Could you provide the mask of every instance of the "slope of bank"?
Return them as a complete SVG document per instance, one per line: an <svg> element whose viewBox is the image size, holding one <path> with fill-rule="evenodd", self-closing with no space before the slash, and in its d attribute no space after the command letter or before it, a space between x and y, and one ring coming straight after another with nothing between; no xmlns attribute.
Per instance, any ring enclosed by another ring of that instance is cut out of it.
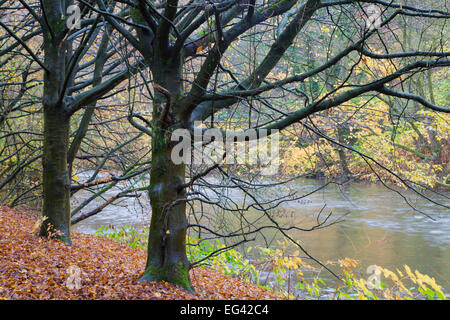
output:
<svg viewBox="0 0 450 320"><path fill-rule="evenodd" d="M55 240L48 240L38 237L36 227L37 216L33 213L20 211L0 206L0 299L171 299L240 299L252 299L257 300L274 299L272 292L238 279L226 276L219 272L203 268L191 269L191 277L196 293L191 294L176 286L166 283L138 283L137 280L145 265L146 254L144 250L130 248L113 241L85 234L73 233L72 238L73 245L69 247ZM76 279L80 279L78 286Z"/></svg>

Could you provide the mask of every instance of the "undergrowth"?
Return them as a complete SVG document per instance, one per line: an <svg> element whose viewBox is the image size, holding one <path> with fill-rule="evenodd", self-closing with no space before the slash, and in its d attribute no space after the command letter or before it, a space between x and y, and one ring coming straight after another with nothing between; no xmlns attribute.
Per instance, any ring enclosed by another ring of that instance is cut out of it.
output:
<svg viewBox="0 0 450 320"><path fill-rule="evenodd" d="M341 276L336 287L327 286L324 280L318 277L305 278L305 272L321 271L306 263L299 255L299 251L295 251L291 254L287 254L287 242L281 243L279 248L250 247L247 252L253 251L253 256L259 257L251 262L244 255L235 249L227 247L217 239L213 240L207 240L189 236L187 240L187 255L191 262L200 261L202 265L221 272L226 275L237 277L271 290L281 297L287 299L318 299L373 300L387 299L404 300L417 300L421 299L434 300L448 300L442 288L433 278L416 270L413 272L409 266L405 265L402 270L398 269L394 271L378 266L371 266L371 270L367 270L369 276L365 279L358 278L356 270L359 264L357 260L346 258L333 262L327 263L339 269ZM105 237L128 245L133 248L147 249L148 229L139 231L128 225L120 227L105 226L98 229L95 234L100 237Z"/></svg>

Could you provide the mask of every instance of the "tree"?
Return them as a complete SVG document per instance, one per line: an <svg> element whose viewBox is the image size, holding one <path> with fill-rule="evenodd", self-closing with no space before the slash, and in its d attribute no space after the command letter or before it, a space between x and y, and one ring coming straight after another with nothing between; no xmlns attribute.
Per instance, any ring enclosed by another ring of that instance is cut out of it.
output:
<svg viewBox="0 0 450 320"><path fill-rule="evenodd" d="M22 20L18 23L12 19L8 22L0 22L0 26L6 34L6 46L1 55L7 59L2 63L7 63L14 54L14 49L19 47L43 74L42 102L43 110L43 139L42 154L34 159L42 158L42 185L43 203L42 214L44 218L39 232L42 236L59 238L67 244L71 243L70 235L71 215L70 207L71 185L71 170L73 162L85 135L97 100L113 89L133 72L133 66L121 70L116 68L120 65L121 58L116 58L112 68L104 71L104 66L107 60L114 62L111 58L114 48L108 46L110 39L105 24L101 22L101 17L91 17L91 10L84 7L80 9L80 17L72 17L69 13L73 1L51 1L32 2L20 1L17 6L9 9L17 9L21 15L31 20ZM83 118L76 131L74 139L70 143L71 117L85 107ZM43 52L43 58L34 51L36 37L41 37ZM99 36L103 37L96 49L95 43ZM77 77L84 77L83 81L76 83ZM81 30L77 29L76 21L79 21ZM85 59L94 55L90 62ZM15 171L11 178L19 171ZM105 32L100 32L103 27ZM25 91L26 85L21 93Z"/></svg>

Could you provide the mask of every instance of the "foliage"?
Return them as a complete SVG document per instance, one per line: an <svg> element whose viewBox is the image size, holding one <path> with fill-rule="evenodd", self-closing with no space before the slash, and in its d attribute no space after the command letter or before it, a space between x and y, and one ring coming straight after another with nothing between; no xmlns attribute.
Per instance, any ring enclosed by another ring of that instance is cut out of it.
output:
<svg viewBox="0 0 450 320"><path fill-rule="evenodd" d="M260 256L257 262L260 272L266 272L267 276L264 282L264 287L273 289L279 296L286 298L291 298L295 297L290 292L291 282L291 278L301 279L295 286L296 290L298 288L312 293L316 292L314 284L307 284L304 280L304 270L312 270L313 267L305 263L299 256L300 252L297 250L290 254L286 254L287 242L282 242L280 247L281 249L264 248L258 247L250 249L252 250L256 250ZM272 274L274 280L269 285L268 280Z"/></svg>
<svg viewBox="0 0 450 320"><path fill-rule="evenodd" d="M258 277L258 273L254 265L249 262L241 253L234 249L229 249L218 239L208 241L202 240L192 236L188 238L189 245L187 250L188 258L194 262L205 258L211 255L211 256L204 264L227 275L233 276L237 276L248 281L255 281Z"/></svg>
<svg viewBox="0 0 450 320"><path fill-rule="evenodd" d="M340 259L337 263L327 262L339 266L342 275L333 293L329 293L330 286L317 276L307 280L304 275L305 270L318 270L302 261L297 250L292 255L286 254L286 246L284 242L281 249L274 249L260 248L263 254L261 259L275 276L271 287L279 296L290 299L302 297L308 299L381 300L379 299L398 300L424 299L431 300L448 300L441 287L436 283L435 279L416 270L412 272L409 266L404 265L404 272L398 269L394 272L386 268L376 266L372 271L380 277L380 283L374 282L370 274L367 279L359 278L354 274L359 262L353 259L348 258ZM381 282L383 275L386 280ZM329 290L323 292L324 287ZM290 289L291 285L295 290Z"/></svg>
<svg viewBox="0 0 450 320"><path fill-rule="evenodd" d="M188 244L187 253L189 260L193 262L199 261L209 256L211 257L201 264L205 265L226 275L233 276L238 276L248 281L257 278L258 274L255 268L241 253L234 249L224 249L227 247L217 239L209 241L202 240L190 235L187 240ZM133 248L137 248L145 250L147 248L148 232L148 228L139 231L128 225L118 227L110 226L101 226L95 233L96 236L103 237L126 244Z"/></svg>
<svg viewBox="0 0 450 320"><path fill-rule="evenodd" d="M141 233L134 228L128 225L125 225L120 227L108 226L101 226L95 233L96 236L109 238L109 239L123 243L133 248L146 249L147 243L148 233L148 229L144 229Z"/></svg>
<svg viewBox="0 0 450 320"><path fill-rule="evenodd" d="M358 111L358 116L353 117L346 125L346 138L336 136L335 124L325 118L316 117L315 122L321 124L328 136L378 161L384 168L373 164L369 166L362 156L354 152L341 148L345 153L348 167L353 177L362 180L374 182L382 181L404 187L403 182L389 172L386 168L396 173L402 180L422 186L434 188L448 186L449 171L450 137L448 118L428 110L418 110L413 117L418 120L411 122L396 119L392 125L387 115L392 112L388 104L378 101L362 101L358 100L350 103L348 107L357 110L359 104L366 103L371 112ZM283 153L281 157L283 174L288 176L315 172L329 178L334 178L342 176L342 160L338 156L339 148L331 142L323 138L311 141L303 134L285 134ZM339 116L340 111L336 110L327 114L331 118ZM435 147L431 140L435 141Z"/></svg>
<svg viewBox="0 0 450 320"><path fill-rule="evenodd" d="M351 259L347 258L343 260L339 260L339 264L343 269L343 275L340 282L345 284L345 288L338 287L335 292L335 298L340 299L380 300L378 299L413 300L423 299L430 300L447 300L441 287L436 283L435 279L416 270L412 272L409 266L404 265L404 271L397 269L394 271L378 266L373 270L381 276L384 276L386 282L381 281L378 283L371 281L371 279L357 279L353 269L357 266L358 262Z"/></svg>

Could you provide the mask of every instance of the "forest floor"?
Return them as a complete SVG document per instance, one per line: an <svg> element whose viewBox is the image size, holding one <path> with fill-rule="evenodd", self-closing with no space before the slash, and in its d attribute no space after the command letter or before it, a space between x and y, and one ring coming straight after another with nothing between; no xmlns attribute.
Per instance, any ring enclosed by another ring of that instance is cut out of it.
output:
<svg viewBox="0 0 450 320"><path fill-rule="evenodd" d="M174 285L164 282L141 283L136 280L145 268L146 254L144 250L132 248L114 241L86 234L72 232L72 246L68 246L56 240L47 240L37 236L38 228L38 217L35 213L0 206L0 299L117 299L177 299L228 300L241 299L261 300L276 299L272 292L239 279L223 275L219 272L204 268L191 269L191 279L196 292L192 294ZM72 280L78 269L82 272L79 277L81 282L78 290Z"/></svg>

